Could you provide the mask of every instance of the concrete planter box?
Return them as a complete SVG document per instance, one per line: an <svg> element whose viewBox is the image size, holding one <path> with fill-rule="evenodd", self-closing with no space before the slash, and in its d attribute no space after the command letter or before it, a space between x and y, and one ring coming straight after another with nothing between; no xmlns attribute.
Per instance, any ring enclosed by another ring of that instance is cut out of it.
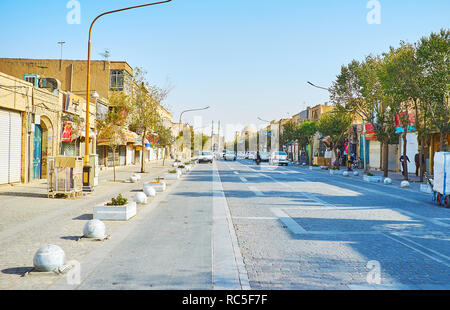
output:
<svg viewBox="0 0 450 310"><path fill-rule="evenodd" d="M187 173L187 169L185 168L177 168L177 172L178 171L180 175L185 175Z"/></svg>
<svg viewBox="0 0 450 310"><path fill-rule="evenodd" d="M331 176L332 175L341 175L343 174L343 170L329 170Z"/></svg>
<svg viewBox="0 0 450 310"><path fill-rule="evenodd" d="M378 183L382 183L383 181L383 180L382 176L370 176L364 175L363 178L364 181L369 182Z"/></svg>
<svg viewBox="0 0 450 310"><path fill-rule="evenodd" d="M167 173L165 174L164 175L164 179L167 180L178 180L180 177L179 173Z"/></svg>
<svg viewBox="0 0 450 310"><path fill-rule="evenodd" d="M136 215L136 202L130 202L124 206L106 206L106 203L98 206L94 207L94 213L93 218L100 220L114 220L121 221L128 220Z"/></svg>
<svg viewBox="0 0 450 310"><path fill-rule="evenodd" d="M420 187L420 191L425 193L432 194L433 192L433 191L432 187L428 184L421 184Z"/></svg>
<svg viewBox="0 0 450 310"><path fill-rule="evenodd" d="M166 183L162 182L158 183L152 183L151 182L147 183L147 184L154 188L156 192L162 192L166 190Z"/></svg>
<svg viewBox="0 0 450 310"><path fill-rule="evenodd" d="M310 166L309 169L312 170L322 170L322 168L318 166Z"/></svg>

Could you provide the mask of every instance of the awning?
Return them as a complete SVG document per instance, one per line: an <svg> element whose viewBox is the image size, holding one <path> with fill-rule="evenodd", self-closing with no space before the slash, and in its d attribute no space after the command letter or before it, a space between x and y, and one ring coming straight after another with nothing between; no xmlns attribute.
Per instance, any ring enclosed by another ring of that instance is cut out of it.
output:
<svg viewBox="0 0 450 310"><path fill-rule="evenodd" d="M138 139L139 137L135 132L129 131L128 131L129 130L125 131L125 139L127 143L138 143Z"/></svg>

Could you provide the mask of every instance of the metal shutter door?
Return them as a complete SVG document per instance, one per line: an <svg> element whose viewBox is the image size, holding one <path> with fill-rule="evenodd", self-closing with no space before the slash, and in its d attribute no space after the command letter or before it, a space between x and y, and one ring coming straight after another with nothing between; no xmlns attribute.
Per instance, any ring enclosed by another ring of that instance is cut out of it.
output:
<svg viewBox="0 0 450 310"><path fill-rule="evenodd" d="M14 112L9 112L10 117L9 148L9 183L21 182L21 157L22 135L22 118L20 113Z"/></svg>
<svg viewBox="0 0 450 310"><path fill-rule="evenodd" d="M4 184L8 183L9 167L9 112L4 110L0 109L0 184Z"/></svg>

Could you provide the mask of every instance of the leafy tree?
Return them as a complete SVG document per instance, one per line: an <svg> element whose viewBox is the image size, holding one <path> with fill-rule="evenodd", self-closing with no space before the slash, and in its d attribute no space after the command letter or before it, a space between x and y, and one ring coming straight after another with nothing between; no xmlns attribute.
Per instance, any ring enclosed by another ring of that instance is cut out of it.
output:
<svg viewBox="0 0 450 310"><path fill-rule="evenodd" d="M423 37L418 44L417 55L417 60L419 68L422 74L419 80L419 84L421 91L419 95L424 114L429 118L432 125L440 131L440 151L447 151L447 136L450 130L449 116L450 60L450 30L446 30L442 29L439 33L433 33L427 37Z"/></svg>
<svg viewBox="0 0 450 310"><path fill-rule="evenodd" d="M172 134L172 130L169 128L165 128L164 126L160 126L157 131L159 140L158 145L162 147L164 151L163 164L164 167L168 151L168 148L174 143L175 139Z"/></svg>
<svg viewBox="0 0 450 310"><path fill-rule="evenodd" d="M105 140L107 144L111 149L113 154L113 160L114 182L116 181L116 159L116 151L119 146L126 144L125 133L125 126L126 112L129 105L129 97L122 92L112 92L109 99L110 104L110 108L104 120L97 120L98 140Z"/></svg>
<svg viewBox="0 0 450 310"><path fill-rule="evenodd" d="M305 153L306 155L307 153L307 147L312 141L314 135L317 131L317 123L314 121L303 121L298 128L297 139L299 146L304 149ZM310 161L308 155L307 158L307 165L308 163L308 166ZM311 154L313 154L313 151L311 147Z"/></svg>
<svg viewBox="0 0 450 310"><path fill-rule="evenodd" d="M332 151L337 159L337 146L341 145L345 140L348 135L349 122L351 118L350 114L340 111L327 112L329 113L322 114L317 124L317 128L320 133L324 136L330 136L332 143Z"/></svg>
<svg viewBox="0 0 450 310"><path fill-rule="evenodd" d="M129 128L142 136L142 150L141 173L145 173L145 142L146 136L150 133L156 133L157 129L161 128L162 119L160 114L159 107L167 96L168 95L168 91L153 85L150 85L145 78L146 72L139 68L135 68L135 75L133 78L134 89L133 96L133 103L130 108Z"/></svg>
<svg viewBox="0 0 450 310"><path fill-rule="evenodd" d="M283 125L283 129L279 139L280 145L285 145L290 144L297 140L299 131L299 125L291 121ZM292 158L292 154L293 153L289 154L289 157Z"/></svg>

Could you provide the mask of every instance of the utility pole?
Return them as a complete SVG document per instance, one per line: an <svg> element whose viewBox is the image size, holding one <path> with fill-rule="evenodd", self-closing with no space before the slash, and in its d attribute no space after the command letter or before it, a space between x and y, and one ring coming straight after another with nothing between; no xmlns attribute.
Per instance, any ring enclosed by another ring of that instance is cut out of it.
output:
<svg viewBox="0 0 450 310"><path fill-rule="evenodd" d="M217 133L218 139L218 145L217 143L218 147L218 151L220 152L220 119L218 122L218 135Z"/></svg>
<svg viewBox="0 0 450 310"><path fill-rule="evenodd" d="M59 44L61 48L61 51L60 56L61 54L60 61L60 71L62 70L62 66L63 52L63 45L67 42L61 41L59 41L58 44Z"/></svg>
<svg viewBox="0 0 450 310"><path fill-rule="evenodd" d="M213 146L213 140L214 134L213 136L214 130L214 121L212 121L211 136L211 152L212 152L214 151Z"/></svg>

